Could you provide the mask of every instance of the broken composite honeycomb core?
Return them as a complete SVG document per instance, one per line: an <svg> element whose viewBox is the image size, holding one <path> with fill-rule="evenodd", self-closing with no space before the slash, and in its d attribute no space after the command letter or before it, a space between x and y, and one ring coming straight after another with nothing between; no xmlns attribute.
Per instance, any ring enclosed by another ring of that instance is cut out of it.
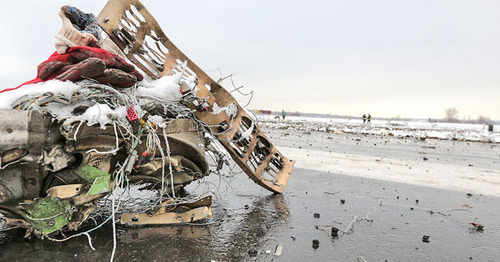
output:
<svg viewBox="0 0 500 262"><path fill-rule="evenodd" d="M156 79L163 76L181 73L181 81L192 78L196 78L198 87L197 95L199 99L198 104L205 104L209 106L200 108L193 105L196 109L195 116L206 125L207 129L211 131L231 155L234 160L251 179L268 190L278 193L283 192L293 169L294 161L285 158L255 124L251 118L228 91L223 88L203 71L173 44L166 36L156 21L143 5L138 0L110 0L98 17L98 22L101 27L135 65L151 78ZM224 112L215 114L212 109L215 104L223 108L235 103L238 113L229 115ZM224 132L220 132L219 127L226 122L227 128ZM252 129L249 137L242 137L248 130Z"/></svg>

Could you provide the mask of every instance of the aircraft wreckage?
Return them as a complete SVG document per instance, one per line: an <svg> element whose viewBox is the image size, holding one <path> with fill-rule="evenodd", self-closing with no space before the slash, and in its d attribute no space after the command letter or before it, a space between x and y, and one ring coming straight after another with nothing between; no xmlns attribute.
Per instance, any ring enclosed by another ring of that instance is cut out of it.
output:
<svg viewBox="0 0 500 262"><path fill-rule="evenodd" d="M256 125L255 120L233 97L230 93L210 77L177 48L163 32L157 22L140 2L135 0L110 0L97 17L70 6L61 7L62 28L55 38L56 52L38 66L36 78L18 87L0 91L0 213L0 218L9 228L27 228L27 235L52 237L62 231L77 230L95 209L101 199L111 195L114 211L120 196L116 193L132 184L148 184L159 192L159 199L147 212L122 214L121 223L131 225L185 223L211 217L211 196L188 200L178 196L184 186L213 172L211 166L217 171L229 164L229 156L254 182L275 193L284 192L295 162L283 156ZM214 165L208 165L206 156L213 158Z"/></svg>

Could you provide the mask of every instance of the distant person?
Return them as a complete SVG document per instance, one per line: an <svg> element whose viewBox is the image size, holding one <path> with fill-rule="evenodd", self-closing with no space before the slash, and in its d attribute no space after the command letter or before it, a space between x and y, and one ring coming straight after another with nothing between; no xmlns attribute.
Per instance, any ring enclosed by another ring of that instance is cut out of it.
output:
<svg viewBox="0 0 500 262"><path fill-rule="evenodd" d="M372 115L368 114L367 119L368 123L371 123L371 116Z"/></svg>
<svg viewBox="0 0 500 262"><path fill-rule="evenodd" d="M362 118L363 122L364 125L366 122L366 114L363 114Z"/></svg>
<svg viewBox="0 0 500 262"><path fill-rule="evenodd" d="M283 109L281 115L282 113L282 119L284 120L286 116L286 113Z"/></svg>

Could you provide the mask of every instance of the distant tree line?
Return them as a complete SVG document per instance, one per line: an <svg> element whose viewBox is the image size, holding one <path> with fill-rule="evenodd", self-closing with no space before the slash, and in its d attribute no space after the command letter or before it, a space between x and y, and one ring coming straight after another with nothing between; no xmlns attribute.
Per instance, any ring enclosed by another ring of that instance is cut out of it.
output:
<svg viewBox="0 0 500 262"><path fill-rule="evenodd" d="M445 110L445 116L444 120L448 122L455 123L473 123L484 124L488 124L492 123L492 120L488 117L481 115L475 120L471 120L469 117L469 119L459 120L458 116L458 112L460 112L455 108L449 108Z"/></svg>

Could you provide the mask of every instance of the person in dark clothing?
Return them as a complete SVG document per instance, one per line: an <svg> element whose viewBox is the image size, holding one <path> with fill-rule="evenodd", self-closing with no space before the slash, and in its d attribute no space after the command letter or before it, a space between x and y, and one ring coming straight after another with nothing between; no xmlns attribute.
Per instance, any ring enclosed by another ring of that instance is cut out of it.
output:
<svg viewBox="0 0 500 262"><path fill-rule="evenodd" d="M368 114L367 119L368 123L371 123L371 116L372 115Z"/></svg>

